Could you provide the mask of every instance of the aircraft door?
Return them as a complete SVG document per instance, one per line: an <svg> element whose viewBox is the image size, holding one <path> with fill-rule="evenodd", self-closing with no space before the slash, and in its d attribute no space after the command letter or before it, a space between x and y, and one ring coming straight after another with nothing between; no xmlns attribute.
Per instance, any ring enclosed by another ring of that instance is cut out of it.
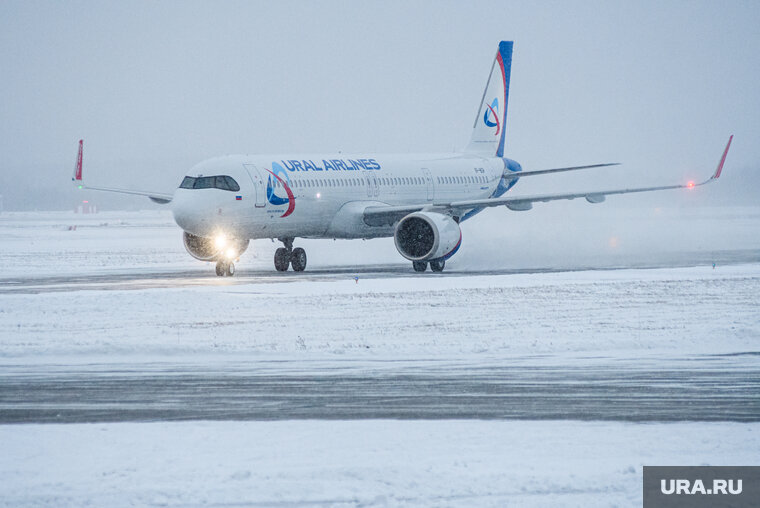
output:
<svg viewBox="0 0 760 508"><path fill-rule="evenodd" d="M374 173L370 171L365 171L364 174L367 185L367 197L377 197L379 193L378 181Z"/></svg>
<svg viewBox="0 0 760 508"><path fill-rule="evenodd" d="M434 186L434 182L430 170L427 168L421 168L427 185L427 201L433 201L435 192Z"/></svg>
<svg viewBox="0 0 760 508"><path fill-rule="evenodd" d="M266 207L266 186L262 174L258 167L252 164L243 164L253 184L255 196L255 207Z"/></svg>

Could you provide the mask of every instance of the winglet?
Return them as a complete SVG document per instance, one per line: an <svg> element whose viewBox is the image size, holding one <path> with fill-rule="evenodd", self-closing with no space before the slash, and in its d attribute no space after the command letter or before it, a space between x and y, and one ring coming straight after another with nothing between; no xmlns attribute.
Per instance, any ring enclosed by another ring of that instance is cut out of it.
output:
<svg viewBox="0 0 760 508"><path fill-rule="evenodd" d="M720 177L731 143L734 135L731 135L726 146L722 156L718 165L715 172L709 180L716 180Z"/></svg>
<svg viewBox="0 0 760 508"><path fill-rule="evenodd" d="M79 184L82 184L82 172L83 150L83 140L79 139L79 145L78 154L75 167L74 174L72 180Z"/></svg>

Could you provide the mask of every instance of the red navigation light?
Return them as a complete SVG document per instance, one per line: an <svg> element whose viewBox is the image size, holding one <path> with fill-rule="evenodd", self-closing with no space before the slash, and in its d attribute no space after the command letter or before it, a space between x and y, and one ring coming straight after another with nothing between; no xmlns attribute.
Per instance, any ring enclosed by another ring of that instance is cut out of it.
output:
<svg viewBox="0 0 760 508"><path fill-rule="evenodd" d="M87 200L83 200L83 203L87 204L89 202Z"/></svg>
<svg viewBox="0 0 760 508"><path fill-rule="evenodd" d="M695 187L695 183L693 181L689 181L687 184L688 189L689 188L693 188Z"/></svg>

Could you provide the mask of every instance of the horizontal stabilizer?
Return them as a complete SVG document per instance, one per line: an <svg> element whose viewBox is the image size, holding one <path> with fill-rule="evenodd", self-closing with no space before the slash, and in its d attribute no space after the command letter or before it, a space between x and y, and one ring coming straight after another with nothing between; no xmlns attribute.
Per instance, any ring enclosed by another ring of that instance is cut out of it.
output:
<svg viewBox="0 0 760 508"><path fill-rule="evenodd" d="M504 177L512 177L521 178L525 176L530 176L550 174L578 170L599 168L615 166L619 166L621 163L606 163L600 164L566 167L539 170L512 172L505 172Z"/></svg>

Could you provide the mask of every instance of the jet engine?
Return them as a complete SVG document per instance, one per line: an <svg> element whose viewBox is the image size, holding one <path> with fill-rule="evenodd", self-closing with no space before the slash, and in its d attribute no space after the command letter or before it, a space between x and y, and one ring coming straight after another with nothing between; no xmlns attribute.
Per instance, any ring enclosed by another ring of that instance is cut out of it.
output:
<svg viewBox="0 0 760 508"><path fill-rule="evenodd" d="M396 248L403 257L412 261L423 261L447 258L457 250L461 242L461 231L458 223L451 217L444 214L432 212L415 212L404 217L396 226L394 236Z"/></svg>
<svg viewBox="0 0 760 508"><path fill-rule="evenodd" d="M238 258L247 248L249 244L249 239L243 239L228 237L224 235L220 235L213 237L203 237L194 235L185 231L183 235L184 246L190 255L199 260L206 261L232 260Z"/></svg>

